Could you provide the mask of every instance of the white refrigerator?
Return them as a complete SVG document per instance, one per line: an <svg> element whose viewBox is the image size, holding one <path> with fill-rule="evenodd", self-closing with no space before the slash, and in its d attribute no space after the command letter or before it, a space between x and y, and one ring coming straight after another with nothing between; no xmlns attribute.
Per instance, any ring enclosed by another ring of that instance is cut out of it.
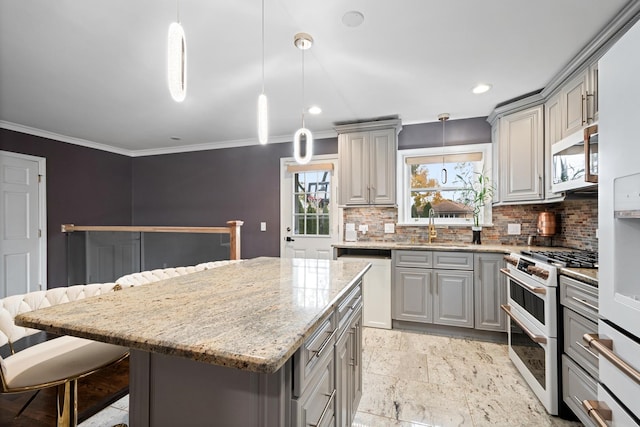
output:
<svg viewBox="0 0 640 427"><path fill-rule="evenodd" d="M600 320L598 327L598 339L589 344L599 355L599 368L598 401L582 403L593 419L611 426L640 426L640 23L636 23L599 61L599 289Z"/></svg>

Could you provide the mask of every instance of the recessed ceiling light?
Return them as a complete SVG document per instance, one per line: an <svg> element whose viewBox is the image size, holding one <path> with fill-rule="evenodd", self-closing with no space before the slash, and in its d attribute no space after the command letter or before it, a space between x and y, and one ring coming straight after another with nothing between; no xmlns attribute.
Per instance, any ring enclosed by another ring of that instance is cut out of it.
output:
<svg viewBox="0 0 640 427"><path fill-rule="evenodd" d="M482 83L477 85L471 90L475 94L480 94L484 93L488 91L492 88L492 85L490 84L486 84Z"/></svg>
<svg viewBox="0 0 640 427"><path fill-rule="evenodd" d="M315 115L319 114L323 111L322 110L319 106L312 106L307 109L308 113Z"/></svg>
<svg viewBox="0 0 640 427"><path fill-rule="evenodd" d="M364 16L361 12L357 11L348 11L343 15L342 20L343 24L348 27L357 27L362 24L364 20Z"/></svg>
<svg viewBox="0 0 640 427"><path fill-rule="evenodd" d="M180 141L181 139L181 137L175 136L171 136L170 139L176 141Z"/></svg>

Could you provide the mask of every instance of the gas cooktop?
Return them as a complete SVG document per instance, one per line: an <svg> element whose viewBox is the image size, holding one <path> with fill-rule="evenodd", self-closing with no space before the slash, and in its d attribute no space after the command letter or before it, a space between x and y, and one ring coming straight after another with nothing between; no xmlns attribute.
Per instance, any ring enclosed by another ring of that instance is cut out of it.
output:
<svg viewBox="0 0 640 427"><path fill-rule="evenodd" d="M594 251L582 251L578 250L572 251L545 251L523 250L521 253L534 259L549 263L560 267L579 268L598 268L598 253Z"/></svg>

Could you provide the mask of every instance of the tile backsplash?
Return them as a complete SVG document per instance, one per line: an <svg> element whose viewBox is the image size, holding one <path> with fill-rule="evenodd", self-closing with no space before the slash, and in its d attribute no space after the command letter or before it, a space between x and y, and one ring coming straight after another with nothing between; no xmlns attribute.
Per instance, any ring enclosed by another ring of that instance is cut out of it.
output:
<svg viewBox="0 0 640 427"><path fill-rule="evenodd" d="M561 246L579 249L597 251L598 245L596 234L598 215L598 206L597 199L584 199L580 200L569 200L558 203L497 206L493 208L493 226L482 228L482 242L493 244L526 244L528 236L535 236L536 245L553 246ZM397 223L397 208L359 207L357 208L345 208L343 214L343 223L356 223L356 230L360 224L368 224L368 232L364 234L358 232L358 241L385 241L414 242L419 243L428 241L427 226L405 226L397 225L393 234L384 234L384 223ZM470 227L437 226L438 237L435 242L458 242L471 243L472 233ZM538 237L536 231L538 214L544 211L556 213L557 233L552 237ZM511 223L521 224L521 235L507 235L507 226Z"/></svg>

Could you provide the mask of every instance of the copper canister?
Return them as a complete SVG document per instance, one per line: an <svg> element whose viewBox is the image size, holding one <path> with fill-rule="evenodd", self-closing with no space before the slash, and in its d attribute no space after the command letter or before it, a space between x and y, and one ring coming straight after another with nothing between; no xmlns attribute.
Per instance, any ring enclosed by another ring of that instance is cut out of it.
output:
<svg viewBox="0 0 640 427"><path fill-rule="evenodd" d="M537 227L537 231L539 236L553 236L556 232L556 215L551 212L541 212L538 216Z"/></svg>

